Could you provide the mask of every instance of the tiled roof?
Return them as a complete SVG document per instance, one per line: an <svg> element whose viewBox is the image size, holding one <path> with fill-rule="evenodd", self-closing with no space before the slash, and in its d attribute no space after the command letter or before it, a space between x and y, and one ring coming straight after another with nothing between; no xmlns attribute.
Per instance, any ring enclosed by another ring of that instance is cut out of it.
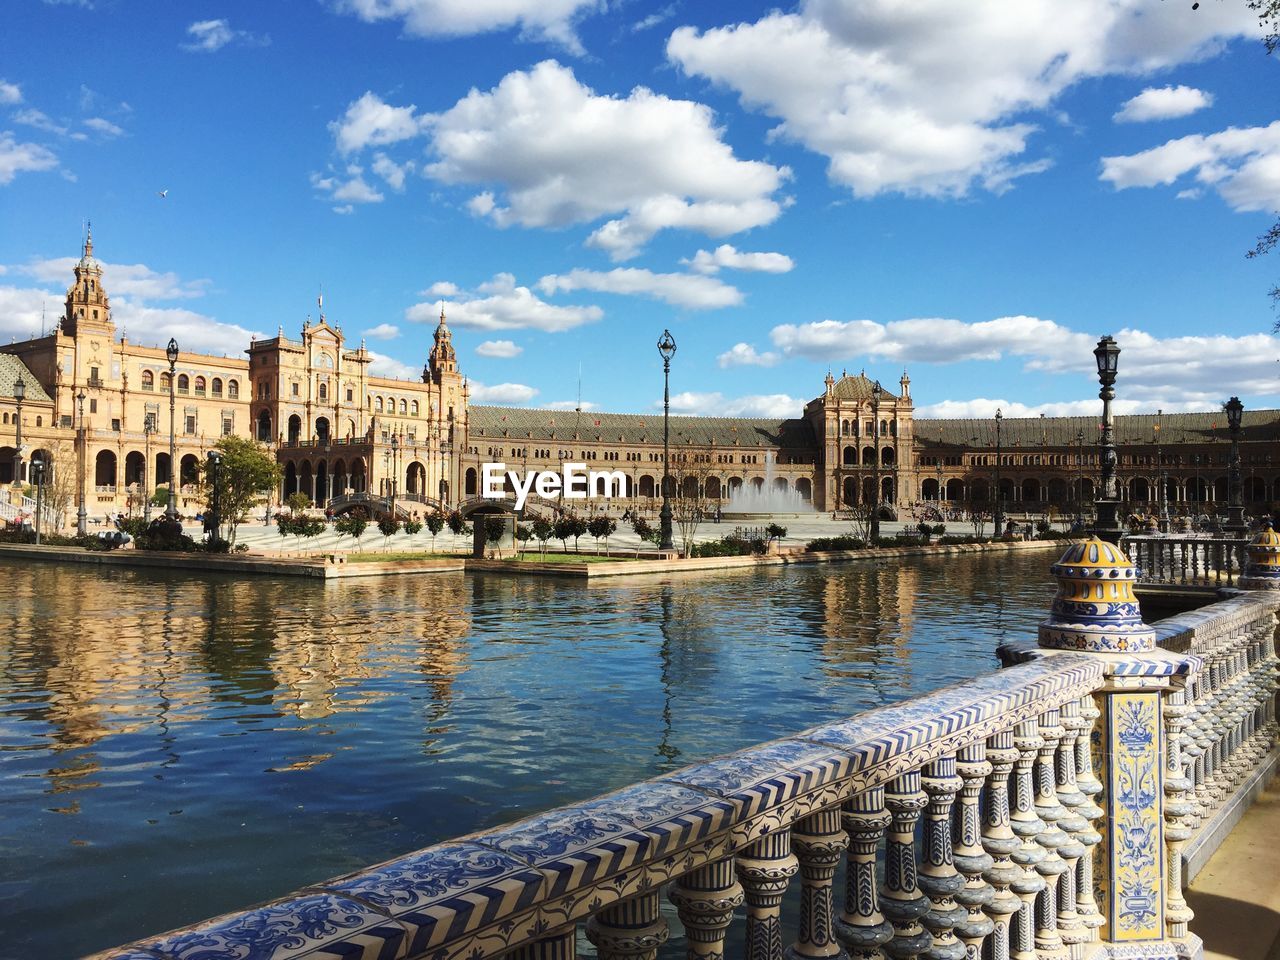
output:
<svg viewBox="0 0 1280 960"><path fill-rule="evenodd" d="M838 399L851 400L871 400L875 382L862 374L852 376L844 375L834 384L833 389L834 396ZM882 400L887 402L898 398L893 393L884 388L882 383Z"/></svg>
<svg viewBox="0 0 1280 960"><path fill-rule="evenodd" d="M545 440L572 440L576 434L580 441L640 443L660 443L663 435L663 417L661 413L642 415L483 406L471 406L468 412L470 437ZM810 423L803 419L768 419L674 416L670 417L670 442L673 447L688 445L765 446L786 449L814 449L816 442Z"/></svg>
<svg viewBox="0 0 1280 960"><path fill-rule="evenodd" d="M1155 437L1154 426L1159 423L1159 444L1227 442L1229 436L1225 411L1197 413L1125 415L1115 417L1116 444L1151 444ZM1101 430L1101 412L1097 416L1028 418L1005 418L1001 424L1001 444L1010 447L1074 447L1082 430L1086 446L1096 444ZM927 449L941 445L960 447L995 447L995 418L969 419L931 419L915 418L913 429L917 445ZM1248 441L1280 439L1280 410L1245 410L1242 419L1241 440Z"/></svg>
<svg viewBox="0 0 1280 960"><path fill-rule="evenodd" d="M17 356L0 352L0 397L7 401L13 398L14 383L20 377L25 382L25 402L52 403L50 398L34 375Z"/></svg>

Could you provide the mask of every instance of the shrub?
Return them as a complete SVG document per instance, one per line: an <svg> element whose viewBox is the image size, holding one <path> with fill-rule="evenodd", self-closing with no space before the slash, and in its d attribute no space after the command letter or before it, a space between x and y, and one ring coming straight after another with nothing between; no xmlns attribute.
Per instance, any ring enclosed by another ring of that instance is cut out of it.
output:
<svg viewBox="0 0 1280 960"><path fill-rule="evenodd" d="M465 531L467 525L464 518L459 510L454 510L448 516L446 520L447 525L452 533L456 536Z"/></svg>
<svg viewBox="0 0 1280 960"><path fill-rule="evenodd" d="M787 528L771 522L766 528L765 531L770 540L780 540L787 536Z"/></svg>
<svg viewBox="0 0 1280 960"><path fill-rule="evenodd" d="M642 541L657 542L658 534L644 517L636 516L632 521L632 527L634 532Z"/></svg>
<svg viewBox="0 0 1280 960"><path fill-rule="evenodd" d="M762 554L766 551L767 543L763 538L745 538L731 534L721 539L693 545L690 552L691 557L715 557L742 556L754 554Z"/></svg>
<svg viewBox="0 0 1280 960"><path fill-rule="evenodd" d="M410 536L414 536L423 530L423 523L416 519L409 519L403 522L403 530Z"/></svg>
<svg viewBox="0 0 1280 960"><path fill-rule="evenodd" d="M858 550L866 548L866 542L851 535L842 535L842 536L819 538L813 540L806 544L806 551L813 552L844 550Z"/></svg>

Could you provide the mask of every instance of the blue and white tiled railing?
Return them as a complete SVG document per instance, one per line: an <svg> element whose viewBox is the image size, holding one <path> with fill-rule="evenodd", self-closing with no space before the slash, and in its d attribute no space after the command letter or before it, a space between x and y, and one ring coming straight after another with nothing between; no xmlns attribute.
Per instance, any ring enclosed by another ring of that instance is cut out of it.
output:
<svg viewBox="0 0 1280 960"><path fill-rule="evenodd" d="M652 960L673 935L661 902L671 901L690 960L721 960L729 944L748 960L930 959L1081 960L1094 957L1192 957L1200 950L1182 892L1182 854L1275 753L1276 599L1251 593L1158 625L1161 648L1134 654L1028 649L1012 654L1015 666L920 697L693 766L584 802L440 845L302 890L294 896L101 954L118 960L290 960L294 958L575 960L581 931L602 960ZM798 918L783 924L784 895L794 883L800 889Z"/></svg>

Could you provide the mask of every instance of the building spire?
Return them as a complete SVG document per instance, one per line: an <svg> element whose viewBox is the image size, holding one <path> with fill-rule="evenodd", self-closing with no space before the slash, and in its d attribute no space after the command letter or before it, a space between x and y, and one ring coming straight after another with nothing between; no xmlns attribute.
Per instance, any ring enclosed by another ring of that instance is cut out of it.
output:
<svg viewBox="0 0 1280 960"><path fill-rule="evenodd" d="M93 245L91 227L91 221L86 221L86 237L84 242L83 255L85 259L91 258L93 254Z"/></svg>

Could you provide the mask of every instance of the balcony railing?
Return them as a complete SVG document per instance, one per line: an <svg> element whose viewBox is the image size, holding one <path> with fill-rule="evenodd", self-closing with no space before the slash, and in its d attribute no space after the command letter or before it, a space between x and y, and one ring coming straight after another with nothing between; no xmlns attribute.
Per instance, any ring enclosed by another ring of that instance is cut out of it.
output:
<svg viewBox="0 0 1280 960"><path fill-rule="evenodd" d="M1120 544L1138 567L1140 580L1144 583L1197 586L1233 586L1240 575L1246 561L1247 540L1240 538L1187 535L1137 535L1124 537Z"/></svg>
<svg viewBox="0 0 1280 960"><path fill-rule="evenodd" d="M1005 670L651 779L609 794L445 843L311 887L289 898L110 952L112 957L180 958L198 943L202 958L296 955L404 957L437 960L573 960L580 923L600 960L654 960L671 933L661 907L663 889L679 915L691 958L720 958L741 904L747 960L820 960L839 957L1054 958L1195 956L1200 948L1182 892L1184 870L1218 843L1235 807L1276 762L1276 596L1261 591L1223 601L1158 625L1161 650L1103 644L1109 652L1048 651L1028 642L1005 651ZM782 924L784 896L798 874L798 923ZM1072 634L1070 621L1058 621L1052 643ZM784 951L784 929L796 938Z"/></svg>

